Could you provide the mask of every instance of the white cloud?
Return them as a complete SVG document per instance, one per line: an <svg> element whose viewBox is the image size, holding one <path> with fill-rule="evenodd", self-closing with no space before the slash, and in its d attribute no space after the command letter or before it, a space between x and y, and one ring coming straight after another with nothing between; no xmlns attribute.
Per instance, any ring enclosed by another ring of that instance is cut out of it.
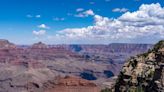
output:
<svg viewBox="0 0 164 92"><path fill-rule="evenodd" d="M41 18L41 15L37 15L34 17L38 18Z"/></svg>
<svg viewBox="0 0 164 92"><path fill-rule="evenodd" d="M125 8L116 8L111 11L116 12L122 12L120 13L124 12L127 12L129 10Z"/></svg>
<svg viewBox="0 0 164 92"><path fill-rule="evenodd" d="M93 10L90 9L86 11L85 10L84 14L89 15L95 15L93 11Z"/></svg>
<svg viewBox="0 0 164 92"><path fill-rule="evenodd" d="M83 12L78 13L80 14L75 15L75 17L86 17L95 15L95 12L94 14L93 10L90 9Z"/></svg>
<svg viewBox="0 0 164 92"><path fill-rule="evenodd" d="M49 27L47 25L43 24L39 25L38 24L38 28L45 29L49 29Z"/></svg>
<svg viewBox="0 0 164 92"><path fill-rule="evenodd" d="M41 36L46 34L46 30L40 30L38 31L33 31L32 33L37 36Z"/></svg>
<svg viewBox="0 0 164 92"><path fill-rule="evenodd" d="M138 11L131 12L127 12L125 13L121 16L116 19L112 19L105 17L99 16L101 15L96 15L91 13L91 15L94 15L94 24L95 25L81 28L69 28L62 30L58 31L58 33L54 36L52 37L51 35L51 38L59 39L59 41L67 43L71 42L78 43L97 43L97 44L101 43L120 42L144 42L142 43L149 42L155 42L161 39L164 39L164 8L160 6L160 4L156 3L158 4L149 4L151 5L145 4L141 5ZM60 40L61 38L62 40L62 41Z"/></svg>
<svg viewBox="0 0 164 92"><path fill-rule="evenodd" d="M84 14L80 13L73 16L78 17L84 18L85 17L86 17Z"/></svg>
<svg viewBox="0 0 164 92"><path fill-rule="evenodd" d="M28 18L41 18L41 15L33 15L29 14L25 16Z"/></svg>
<svg viewBox="0 0 164 92"><path fill-rule="evenodd" d="M88 2L91 4L95 4L95 2Z"/></svg>
<svg viewBox="0 0 164 92"><path fill-rule="evenodd" d="M64 21L66 19L64 18L59 18L57 17L52 19L55 21Z"/></svg>
<svg viewBox="0 0 164 92"><path fill-rule="evenodd" d="M80 8L76 9L76 12L80 12L84 10L83 8Z"/></svg>
<svg viewBox="0 0 164 92"><path fill-rule="evenodd" d="M28 18L32 18L33 16L29 14L25 16Z"/></svg>

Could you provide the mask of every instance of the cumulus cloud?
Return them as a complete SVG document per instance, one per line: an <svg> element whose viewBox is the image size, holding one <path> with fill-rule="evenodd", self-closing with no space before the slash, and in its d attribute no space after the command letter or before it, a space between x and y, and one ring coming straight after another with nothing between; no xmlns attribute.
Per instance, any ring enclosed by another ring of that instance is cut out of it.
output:
<svg viewBox="0 0 164 92"><path fill-rule="evenodd" d="M64 18L59 18L57 17L52 19L55 21L64 21L66 19Z"/></svg>
<svg viewBox="0 0 164 92"><path fill-rule="evenodd" d="M164 8L159 5L161 4L158 3L156 4L144 4L139 7L139 10L132 12L127 12L115 19L105 17L92 13L90 14L94 16L94 25L86 27L80 28L69 28L62 30L58 31L58 32L54 37L55 39L66 38L65 41L66 42L72 42L70 41L77 43L95 43L99 44L102 43L121 42L137 42L142 43L140 42L146 43L144 42L150 43L155 42L161 39L164 39Z"/></svg>
<svg viewBox="0 0 164 92"><path fill-rule="evenodd" d="M122 13L123 12L127 12L129 10L126 8L116 8L111 11L115 12L119 12Z"/></svg>
<svg viewBox="0 0 164 92"><path fill-rule="evenodd" d="M90 9L86 11L83 13L86 15L95 15L93 11L93 10Z"/></svg>
<svg viewBox="0 0 164 92"><path fill-rule="evenodd" d="M25 16L28 18L41 18L41 15L33 15L29 14Z"/></svg>
<svg viewBox="0 0 164 92"><path fill-rule="evenodd" d="M76 9L76 12L80 12L84 10L83 8L80 8Z"/></svg>
<svg viewBox="0 0 164 92"><path fill-rule="evenodd" d="M83 12L79 12L81 13L75 15L75 17L86 17L95 15L95 12L94 14L93 10L90 9Z"/></svg>
<svg viewBox="0 0 164 92"><path fill-rule="evenodd" d="M46 30L40 30L38 31L33 31L32 33L36 36L42 36L46 34Z"/></svg>
<svg viewBox="0 0 164 92"><path fill-rule="evenodd" d="M91 4L95 4L95 2L88 2Z"/></svg>
<svg viewBox="0 0 164 92"><path fill-rule="evenodd" d="M34 17L38 18L41 18L41 15L37 15Z"/></svg>
<svg viewBox="0 0 164 92"><path fill-rule="evenodd" d="M45 29L49 29L49 27L47 25L43 24L39 25L38 24L38 28Z"/></svg>
<svg viewBox="0 0 164 92"><path fill-rule="evenodd" d="M32 18L33 16L29 14L25 16L28 18Z"/></svg>

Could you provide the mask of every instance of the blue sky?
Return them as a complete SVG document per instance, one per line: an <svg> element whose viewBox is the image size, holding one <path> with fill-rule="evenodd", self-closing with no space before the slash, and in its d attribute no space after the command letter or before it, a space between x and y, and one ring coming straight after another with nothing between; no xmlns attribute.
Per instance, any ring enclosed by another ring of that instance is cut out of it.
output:
<svg viewBox="0 0 164 92"><path fill-rule="evenodd" d="M132 39L131 34L136 34L134 33L128 34L126 38L122 38L122 36L117 36L123 34L119 33L121 28L117 29L117 33L111 30L117 28L113 27L109 27L110 23L108 22L112 21L111 24L115 25L116 20L124 25L125 25L125 22L122 23L121 19L118 18L128 12L132 13L138 11L140 6L144 4L147 5L151 5L152 3L160 5L160 8L163 8L164 4L163 0L1 0L0 3L0 39L5 39L9 40L14 43L19 44L31 44L40 41L50 44L108 44L114 42L122 42L145 43L153 43L164 38L161 36L164 32L162 31L154 32L156 31L152 30L152 34L148 35L153 37L151 39L142 35L139 39L137 36L140 36L140 34L134 35L137 37ZM103 26L98 24L98 29L96 23L101 22L99 23L104 23L104 21L109 21L103 25L108 25L107 29L99 28ZM146 26L147 29L152 29L150 25ZM88 26L92 28L92 30L88 30ZM128 28L122 30L132 30ZM159 28L164 25L161 23ZM101 19L100 21L96 21L96 19ZM139 27L141 32L143 28ZM143 25L145 24L137 24L139 25ZM136 26L129 27L132 28ZM161 20L163 20L163 16L162 18ZM153 27L154 29L157 27ZM133 16L133 14L130 15Z"/></svg>

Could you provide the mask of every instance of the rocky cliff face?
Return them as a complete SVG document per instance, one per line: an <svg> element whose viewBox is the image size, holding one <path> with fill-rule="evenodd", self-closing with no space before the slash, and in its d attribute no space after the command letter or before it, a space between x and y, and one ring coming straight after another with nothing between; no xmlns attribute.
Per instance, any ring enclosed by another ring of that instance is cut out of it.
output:
<svg viewBox="0 0 164 92"><path fill-rule="evenodd" d="M162 40L155 45L153 49L148 51L147 53L141 54L137 56L130 58L124 65L119 75L115 85L115 92L164 92L164 40Z"/></svg>

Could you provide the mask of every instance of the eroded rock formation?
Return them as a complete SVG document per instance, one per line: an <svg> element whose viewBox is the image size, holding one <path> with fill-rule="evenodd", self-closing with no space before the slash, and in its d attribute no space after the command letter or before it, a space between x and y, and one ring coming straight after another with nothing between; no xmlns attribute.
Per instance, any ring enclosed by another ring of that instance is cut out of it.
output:
<svg viewBox="0 0 164 92"><path fill-rule="evenodd" d="M124 62L124 60L130 56L143 52L149 49L153 45L143 44L121 44L99 45L47 45L41 42L35 44L31 46L18 46L13 44L6 40L0 40L0 92L44 92L44 87L48 88L52 86L44 86L44 82L45 83L53 83L52 79L57 76L61 76L63 77L69 75L77 76L91 81L95 83L97 87L98 86L102 86L102 84L110 84L105 81L113 82L112 81L111 77L117 76ZM80 80L75 78L75 80L79 81ZM78 84L80 87L82 86Z"/></svg>
<svg viewBox="0 0 164 92"><path fill-rule="evenodd" d="M153 49L148 51L147 53L141 54L137 56L133 57L126 62L123 67L123 68L120 73L118 77L118 79L115 86L115 91L118 92L164 92L164 40L162 40L155 45Z"/></svg>

